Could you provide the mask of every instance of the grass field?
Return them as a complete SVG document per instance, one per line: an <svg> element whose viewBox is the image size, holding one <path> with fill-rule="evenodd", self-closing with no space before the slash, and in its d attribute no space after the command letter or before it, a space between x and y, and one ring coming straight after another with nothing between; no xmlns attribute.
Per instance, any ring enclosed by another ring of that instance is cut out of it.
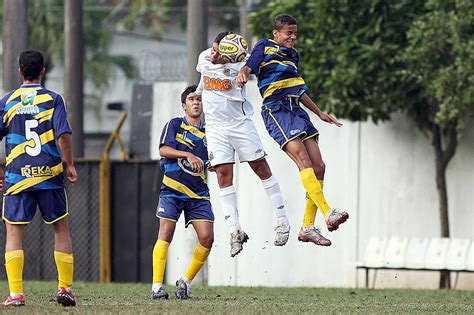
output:
<svg viewBox="0 0 474 315"><path fill-rule="evenodd" d="M238 313L368 313L376 314L387 313L447 313L474 314L474 292L462 291L434 290L386 290L299 288L227 287L193 287L193 298L185 301L179 301L174 298L174 287L168 286L169 300L155 301L149 300L150 284L113 284L105 285L94 283L75 283L74 291L78 301L78 306L66 310L71 313L154 313L158 312L175 313L221 313L225 312ZM65 309L55 303L54 296L56 283L50 282L36 282L26 281L25 286L27 306L20 309L16 308L0 309L0 312L25 313L33 314L40 313L64 313ZM3 295L7 295L8 289L6 282L0 282L0 288Z"/></svg>

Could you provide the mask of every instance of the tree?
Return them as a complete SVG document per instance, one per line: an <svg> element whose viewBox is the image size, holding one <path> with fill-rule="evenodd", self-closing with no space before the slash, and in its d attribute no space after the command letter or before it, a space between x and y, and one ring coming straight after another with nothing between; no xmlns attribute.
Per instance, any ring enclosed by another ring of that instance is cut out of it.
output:
<svg viewBox="0 0 474 315"><path fill-rule="evenodd" d="M85 11L83 17L85 49L85 58L84 71L85 79L94 85L98 92L88 96L94 99L99 100L98 96L104 94L100 92L106 89L111 80L114 69L119 69L130 79L135 77L137 70L132 58L124 55L110 55L109 50L113 37L112 28L103 26L102 21L107 17L108 13L106 10L98 10L99 0L84 0L84 5ZM28 12L29 22L29 39L30 47L44 52L46 68L50 71L55 66L54 62L60 61L64 61L64 38L63 34L64 20L64 1L60 0L29 0Z"/></svg>
<svg viewBox="0 0 474 315"><path fill-rule="evenodd" d="M429 136L435 152L436 170L436 181L438 189L441 237L449 237L448 202L445 173L449 162L455 154L459 136L466 120L474 115L473 95L474 91L474 27L471 20L474 15L474 4L468 0L444 1L401 0L397 1L367 0L352 1L348 0L293 0L289 1L274 1L252 16L254 34L264 37L271 33L272 21L277 14L288 13L296 16L301 22L298 29L298 47L302 52L301 70L310 90L318 92L319 105L340 117L356 121L364 121L370 118L375 122L389 120L393 112L402 111L412 118L420 130ZM443 273L440 282L441 287L449 287L449 275Z"/></svg>

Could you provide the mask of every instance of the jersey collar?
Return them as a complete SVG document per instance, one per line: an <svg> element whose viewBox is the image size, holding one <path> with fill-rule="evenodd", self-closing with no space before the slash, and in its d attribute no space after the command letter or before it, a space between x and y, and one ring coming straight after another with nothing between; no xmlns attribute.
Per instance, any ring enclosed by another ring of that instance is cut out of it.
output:
<svg viewBox="0 0 474 315"><path fill-rule="evenodd" d="M201 122L199 126L195 126L191 124L187 121L186 116L182 117L182 120L188 125L193 126L197 128L202 129L204 125L204 123L201 119Z"/></svg>

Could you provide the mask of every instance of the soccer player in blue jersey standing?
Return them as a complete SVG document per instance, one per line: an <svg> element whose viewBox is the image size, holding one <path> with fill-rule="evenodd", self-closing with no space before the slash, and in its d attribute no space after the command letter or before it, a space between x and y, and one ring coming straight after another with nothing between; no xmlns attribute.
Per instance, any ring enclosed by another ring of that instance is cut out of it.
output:
<svg viewBox="0 0 474 315"><path fill-rule="evenodd" d="M184 212L185 226L192 224L198 237L198 243L194 251L191 263L183 277L176 282L177 289L176 294L177 299L187 299L191 291L191 282L202 267L210 252L214 240L213 227L214 216L209 198L210 198L205 169L209 165L207 161L208 156L202 112L201 96L196 93L197 85L187 87L181 96L181 102L186 116L172 119L165 126L161 135L160 145L161 167L164 172L164 176L160 192L160 198L156 215L159 219L160 223L158 238L153 251L153 281L151 298L155 300L160 299L168 299L169 295L163 286L164 273L168 248L172 240L177 222L182 212Z"/></svg>
<svg viewBox="0 0 474 315"><path fill-rule="evenodd" d="M4 199L2 217L6 227L5 267L10 291L10 296L3 302L3 306L25 306L22 275L24 263L24 255L22 243L26 226L33 220L37 207L40 209L44 222L53 226L55 243L54 256L58 272L58 284L57 303L66 306L74 306L76 303L71 291L73 280L73 254L67 218L68 208L66 192L63 186L63 163L61 159L61 152L66 164L67 179L73 184L78 180L73 160L71 138L72 131L68 122L64 99L59 95L44 88L41 83L46 71L43 56L39 51L29 50L21 53L19 60L19 70L24 83L17 89L9 93L0 100L1 123L0 128L0 138L6 137L6 170L4 175L3 190Z"/></svg>
<svg viewBox="0 0 474 315"><path fill-rule="evenodd" d="M347 212L341 212L335 209L331 210L325 199L323 192L323 184L325 167L318 144L319 133L313 125L304 109L300 107L300 102L314 113L323 121L338 126L343 125L333 117L321 111L308 95L308 89L303 79L298 72L299 53L293 48L297 37L297 21L293 16L284 14L276 17L273 30L273 39L262 39L255 46L245 66L240 70L237 81L241 87L246 83L251 72L257 76L259 89L263 98L262 115L267 130L271 136L296 164L299 169L302 182L306 192L306 204L302 228L299 233L298 240L305 242L311 242L323 246L330 246L331 242L322 235L319 229L315 228L314 223L316 212L318 208L323 212L329 232L335 230L350 217Z"/></svg>

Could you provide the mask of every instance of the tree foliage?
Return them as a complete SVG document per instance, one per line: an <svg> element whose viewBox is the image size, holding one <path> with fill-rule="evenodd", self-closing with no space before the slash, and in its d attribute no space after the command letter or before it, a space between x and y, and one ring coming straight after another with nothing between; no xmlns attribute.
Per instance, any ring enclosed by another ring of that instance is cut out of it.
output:
<svg viewBox="0 0 474 315"><path fill-rule="evenodd" d="M254 34L263 37L271 36L272 20L279 14L285 13L293 15L299 19L297 48L303 53L300 67L303 77L321 106L340 117L356 121L371 119L375 122L389 120L393 112L405 112L424 134L429 136L435 152L437 186L440 206L441 236L449 237L448 203L446 184L446 168L456 151L458 138L467 120L474 115L473 95L474 91L474 2L470 0L441 1L437 0L402 0L394 1L372 0L273 0L269 5L252 16ZM444 275L441 279L441 286L449 285L449 278Z"/></svg>
<svg viewBox="0 0 474 315"><path fill-rule="evenodd" d="M98 10L99 0L84 0L84 10L83 19L85 51L85 58L84 71L85 79L99 90L105 89L110 82L116 68L121 70L127 78L134 78L136 74L136 67L131 57L123 55L110 55L110 47L113 37L113 33L110 27L106 27L102 22L109 13L105 10ZM64 0L28 0L29 46L30 48L39 50L43 52L45 57L46 68L50 71L55 66L55 62L63 62L64 58Z"/></svg>
<svg viewBox="0 0 474 315"><path fill-rule="evenodd" d="M287 1L272 1L266 8L252 15L252 29L257 36L264 37L271 36L272 21L278 14L287 13L299 18L297 47L302 53L301 69L303 76L323 107L339 116L352 120L365 120L369 118L376 122L390 119L390 114L400 110L408 112L422 130L432 123L445 127L456 118L461 118L472 113L473 73L473 28L472 17L474 13L472 1L465 0L453 1L441 1L405 0L393 1L371 0L291 0Z"/></svg>

